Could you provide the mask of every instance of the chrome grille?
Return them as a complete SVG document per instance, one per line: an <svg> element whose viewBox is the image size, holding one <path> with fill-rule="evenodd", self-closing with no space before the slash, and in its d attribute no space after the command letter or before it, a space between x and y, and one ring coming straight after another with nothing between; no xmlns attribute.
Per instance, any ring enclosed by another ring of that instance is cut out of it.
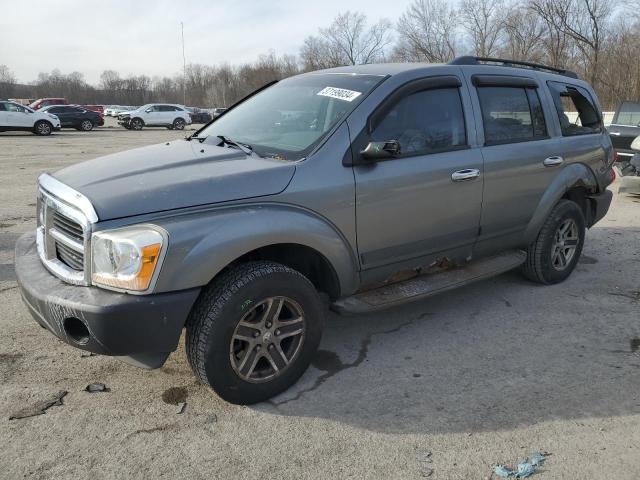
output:
<svg viewBox="0 0 640 480"><path fill-rule="evenodd" d="M55 275L71 284L88 285L90 278L90 271L86 252L90 251L89 243L93 224L97 221L97 217L89 201L84 196L44 173L39 179L38 201L37 206L38 215L37 242L38 252L45 267Z"/></svg>

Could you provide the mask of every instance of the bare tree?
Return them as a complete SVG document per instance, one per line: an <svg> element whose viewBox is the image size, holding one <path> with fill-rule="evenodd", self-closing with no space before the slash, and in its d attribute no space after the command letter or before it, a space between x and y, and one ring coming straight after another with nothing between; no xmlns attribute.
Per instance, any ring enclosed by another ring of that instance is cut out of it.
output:
<svg viewBox="0 0 640 480"><path fill-rule="evenodd" d="M402 14L397 23L396 29L398 34L399 40L394 53L396 57L404 61L447 62L455 57L458 46L457 30L458 22L454 8L444 0L414 0L406 12Z"/></svg>
<svg viewBox="0 0 640 480"><path fill-rule="evenodd" d="M468 33L471 38L474 53L479 56L488 57L496 55L500 47L500 42L504 28L504 24L503 19L505 7L503 0L463 0L460 5L459 13L463 27Z"/></svg>
<svg viewBox="0 0 640 480"><path fill-rule="evenodd" d="M519 4L514 4L507 10L503 23L504 37L500 52L500 56L517 60L539 62L543 61L544 55L544 50L542 44L545 37L546 26L542 18L530 10Z"/></svg>
<svg viewBox="0 0 640 480"><path fill-rule="evenodd" d="M388 20L384 19L368 28L365 14L348 11L337 16L328 28L322 28L318 37L307 37L301 51L302 62L306 69L319 68L331 66L365 64L377 62L385 58L386 50L392 41L391 34L391 24Z"/></svg>
<svg viewBox="0 0 640 480"><path fill-rule="evenodd" d="M588 72L590 82L595 85L599 78L599 73L598 69L603 42L606 37L606 25L612 14L615 0L531 0L531 8L552 27L557 31L569 37L574 41L576 46L582 53L585 61L584 70Z"/></svg>
<svg viewBox="0 0 640 480"><path fill-rule="evenodd" d="M7 98L13 95L14 89L16 83L16 79L14 75L10 69L5 65L0 65L0 98Z"/></svg>

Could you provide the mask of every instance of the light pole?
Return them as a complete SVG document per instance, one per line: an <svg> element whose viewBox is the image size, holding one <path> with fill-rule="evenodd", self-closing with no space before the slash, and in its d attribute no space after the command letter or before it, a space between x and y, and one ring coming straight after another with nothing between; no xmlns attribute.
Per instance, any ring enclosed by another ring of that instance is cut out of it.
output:
<svg viewBox="0 0 640 480"><path fill-rule="evenodd" d="M186 59L185 55L184 38L184 26L182 21L181 23L181 28L182 44L183 66L183 105L187 106L186 105Z"/></svg>

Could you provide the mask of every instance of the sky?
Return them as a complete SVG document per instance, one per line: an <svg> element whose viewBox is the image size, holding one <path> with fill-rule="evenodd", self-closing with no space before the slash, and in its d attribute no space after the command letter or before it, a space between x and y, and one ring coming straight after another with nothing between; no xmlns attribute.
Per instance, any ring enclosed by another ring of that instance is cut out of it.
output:
<svg viewBox="0 0 640 480"><path fill-rule="evenodd" d="M276 54L297 54L306 36L317 33L319 27L328 26L336 15L347 10L363 12L371 23L387 17L394 23L410 4L412 0L317 0L185 0L179 1L153 0L0 0L0 64L6 64L22 84L36 79L39 72L47 72L57 68L64 73L80 71L89 83L97 84L102 70L114 69L124 76L129 74L164 75L171 76L182 71L182 52L180 22L184 22L185 53L187 63L217 64L226 62L232 64L254 61L260 54L274 50Z"/></svg>

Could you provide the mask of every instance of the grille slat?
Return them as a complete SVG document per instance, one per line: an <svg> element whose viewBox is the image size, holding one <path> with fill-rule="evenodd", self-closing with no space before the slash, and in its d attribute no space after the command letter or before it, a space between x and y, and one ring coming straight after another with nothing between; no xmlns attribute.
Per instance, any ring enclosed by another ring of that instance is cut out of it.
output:
<svg viewBox="0 0 640 480"><path fill-rule="evenodd" d="M82 244L84 235L82 227L75 222L63 216L59 213L55 212L53 216L53 226L58 230L77 241Z"/></svg>
<svg viewBox="0 0 640 480"><path fill-rule="evenodd" d="M83 270L84 260L83 255L78 253L59 242L56 242L56 250L58 259L67 265L75 270L79 271Z"/></svg>

